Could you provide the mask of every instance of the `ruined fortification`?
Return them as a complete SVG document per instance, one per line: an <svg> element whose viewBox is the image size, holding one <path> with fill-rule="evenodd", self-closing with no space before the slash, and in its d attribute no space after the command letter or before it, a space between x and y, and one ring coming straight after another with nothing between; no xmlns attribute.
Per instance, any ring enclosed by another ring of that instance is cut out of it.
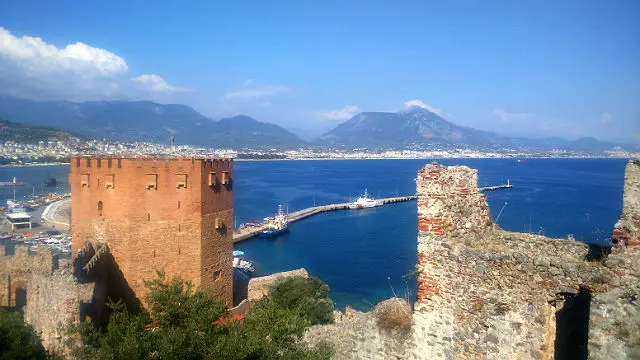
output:
<svg viewBox="0 0 640 360"><path fill-rule="evenodd" d="M621 359L640 357L640 333L639 292L640 256L637 245L639 220L640 166L636 161L627 164L623 216L614 233L617 244L608 257L598 258L586 244L566 239L552 239L541 236L503 231L491 219L485 197L477 188L477 171L463 166L447 167L433 163L418 171L417 183L418 231L417 297L410 331L406 333L385 332L376 327L375 314L350 311L335 325L311 327L304 338L311 343L327 340L336 344L337 358L385 359L390 358L438 359L558 359L566 358Z"/></svg>
<svg viewBox="0 0 640 360"><path fill-rule="evenodd" d="M118 282L116 278L121 274L123 284L139 301L144 301L145 292L144 281L155 278L157 270L164 269L169 277L177 275L224 301L228 305L232 305L232 253L233 209L232 179L233 164L231 159L190 158L127 158L73 157L71 161L70 176L72 199L72 246L74 256L84 256L83 267L89 273L108 251L117 270L111 270L112 277L107 280L94 276L101 285L108 286Z"/></svg>
<svg viewBox="0 0 640 360"><path fill-rule="evenodd" d="M63 353L65 349L65 338L61 326L80 319L82 305L91 302L94 288L92 284L79 284L73 275L70 266L59 266L58 258L45 248L41 248L36 252L32 252L27 246L18 246L10 255L4 246L0 246L0 285L3 290L0 294L0 306L15 308L23 311L25 321L31 325L41 339L44 347L52 353Z"/></svg>

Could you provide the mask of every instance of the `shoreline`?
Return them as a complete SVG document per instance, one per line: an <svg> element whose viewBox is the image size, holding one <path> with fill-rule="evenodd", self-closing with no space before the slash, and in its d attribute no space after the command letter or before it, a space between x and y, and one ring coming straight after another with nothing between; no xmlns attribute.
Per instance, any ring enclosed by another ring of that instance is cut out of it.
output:
<svg viewBox="0 0 640 360"><path fill-rule="evenodd" d="M4 168L23 167L27 167L48 166L57 166L70 165L70 163L68 162L56 162L52 163L36 163L20 164L22 165L16 164L4 164L0 165L0 168Z"/></svg>
<svg viewBox="0 0 640 360"><path fill-rule="evenodd" d="M535 160L539 159L552 160L569 160L574 159L587 160L592 159L596 160L601 159L619 160L622 159L627 160L637 158L635 157L620 157L598 156L553 157L521 157L517 156L511 157L478 157L456 156L450 157L370 157L348 158L333 158L329 157L323 158L296 158L274 159L243 159L233 158L233 162L257 162L280 161L333 161L356 160L453 160L468 159L491 160ZM40 167L43 166L69 166L70 162L56 162L54 163L32 163L17 165L19 164L6 164L0 165L0 168Z"/></svg>

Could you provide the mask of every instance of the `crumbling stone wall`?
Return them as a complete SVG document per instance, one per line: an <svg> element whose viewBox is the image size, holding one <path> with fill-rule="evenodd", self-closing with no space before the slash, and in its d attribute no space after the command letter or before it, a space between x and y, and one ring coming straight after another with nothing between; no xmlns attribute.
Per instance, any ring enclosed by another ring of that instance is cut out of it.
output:
<svg viewBox="0 0 640 360"><path fill-rule="evenodd" d="M579 286L600 286L616 280L611 270L585 262L588 246L574 241L549 239L539 236L501 231L491 220L485 198L477 188L477 171L466 167L447 167L431 163L418 172L417 184L418 200L418 297L415 306L415 323L425 339L431 342L435 357L526 358L553 358L555 351L557 305L562 305L562 294L578 293Z"/></svg>
<svg viewBox="0 0 640 360"><path fill-rule="evenodd" d="M26 291L28 281L34 275L50 275L56 266L57 259L52 256L51 252L47 249L34 253L30 253L28 247L20 246L15 247L12 255L7 255L7 249L0 245L0 306L13 307L23 305L21 304L16 304L16 297L21 298L21 291Z"/></svg>
<svg viewBox="0 0 640 360"><path fill-rule="evenodd" d="M623 201L623 209L620 220L615 224L612 236L614 243L611 254L604 260L603 265L615 272L617 285L594 295L591 307L589 341L589 354L591 359L640 359L640 160L631 161L626 165Z"/></svg>
<svg viewBox="0 0 640 360"><path fill-rule="evenodd" d="M27 303L24 312L25 322L31 324L39 336L45 349L52 353L61 354L65 353L65 336L62 327L66 326L71 322L79 321L81 315L80 311L82 303L91 303L93 291L93 284L78 284L75 278L69 269L61 270L49 275L34 274L28 282Z"/></svg>
<svg viewBox="0 0 640 360"><path fill-rule="evenodd" d="M418 171L417 183L418 229L418 292L410 331L404 335L384 332L375 325L374 314L349 311L333 325L311 327L304 337L311 345L325 340L335 344L338 359L362 358L367 359L407 358L418 359L548 359L577 358L616 359L639 358L640 320L638 311L640 259L635 241L636 214L640 180L638 162L627 166L623 223L617 229L625 229L628 235L605 261L587 261L589 250L587 245L576 241L503 231L492 222L485 199L477 188L477 171L466 167L446 167L433 163Z"/></svg>
<svg viewBox="0 0 640 360"><path fill-rule="evenodd" d="M0 306L16 307L23 311L25 322L29 323L40 337L43 345L50 352L58 354L65 352L63 332L61 328L70 322L79 320L81 303L87 303L92 300L93 284L78 284L69 266L58 268L58 259L47 248L40 248L32 253L27 246L16 246L14 255L5 255L5 248L0 245L0 278L3 291L0 295Z"/></svg>

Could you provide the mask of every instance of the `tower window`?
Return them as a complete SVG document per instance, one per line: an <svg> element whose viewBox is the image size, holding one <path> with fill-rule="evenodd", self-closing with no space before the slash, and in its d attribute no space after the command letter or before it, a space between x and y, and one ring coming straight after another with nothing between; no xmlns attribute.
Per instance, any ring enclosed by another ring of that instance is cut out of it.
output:
<svg viewBox="0 0 640 360"><path fill-rule="evenodd" d="M98 201L97 208L99 216L102 216L103 208L103 203L102 201Z"/></svg>
<svg viewBox="0 0 640 360"><path fill-rule="evenodd" d="M100 168L101 168L101 159L97 159L97 167Z"/></svg>
<svg viewBox="0 0 640 360"><path fill-rule="evenodd" d="M152 189L157 190L157 174L146 174L146 189L148 190Z"/></svg>
<svg viewBox="0 0 640 360"><path fill-rule="evenodd" d="M216 172L209 172L208 175L208 186L216 186L217 184L217 176Z"/></svg>
<svg viewBox="0 0 640 360"><path fill-rule="evenodd" d="M82 187L87 187L87 189L90 185L90 175L88 174L81 174L81 180L80 178L81 186Z"/></svg>
<svg viewBox="0 0 640 360"><path fill-rule="evenodd" d="M213 281L219 281L221 278L221 270L216 270L213 275Z"/></svg>
<svg viewBox="0 0 640 360"><path fill-rule="evenodd" d="M187 174L176 174L176 188L187 188Z"/></svg>
<svg viewBox="0 0 640 360"><path fill-rule="evenodd" d="M224 185L228 185L230 182L229 172L227 171L223 171L222 176L222 184Z"/></svg>
<svg viewBox="0 0 640 360"><path fill-rule="evenodd" d="M177 204L178 209L182 208L181 207L181 203L179 200Z"/></svg>
<svg viewBox="0 0 640 360"><path fill-rule="evenodd" d="M111 168L112 166L112 159L110 158L108 159L107 160L107 164L108 168Z"/></svg>
<svg viewBox="0 0 640 360"><path fill-rule="evenodd" d="M91 166L91 159L89 158L87 158L86 161L87 168L90 168Z"/></svg>
<svg viewBox="0 0 640 360"><path fill-rule="evenodd" d="M105 177L105 182L104 180L105 188L108 189L112 189L115 187L114 180L115 177L114 174L106 174Z"/></svg>

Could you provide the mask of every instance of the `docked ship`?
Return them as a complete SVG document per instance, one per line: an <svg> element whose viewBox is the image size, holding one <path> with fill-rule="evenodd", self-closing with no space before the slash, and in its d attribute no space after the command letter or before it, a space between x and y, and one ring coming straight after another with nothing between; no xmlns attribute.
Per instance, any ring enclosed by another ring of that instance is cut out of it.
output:
<svg viewBox="0 0 640 360"><path fill-rule="evenodd" d="M348 204L348 209L358 209L371 208L381 206L384 204L383 201L379 200L369 197L366 188L364 193L354 201Z"/></svg>
<svg viewBox="0 0 640 360"><path fill-rule="evenodd" d="M273 237L285 232L289 230L288 214L282 210L282 206L278 204L278 213L271 217L265 218L266 221L268 221L268 228L259 234L264 237Z"/></svg>

